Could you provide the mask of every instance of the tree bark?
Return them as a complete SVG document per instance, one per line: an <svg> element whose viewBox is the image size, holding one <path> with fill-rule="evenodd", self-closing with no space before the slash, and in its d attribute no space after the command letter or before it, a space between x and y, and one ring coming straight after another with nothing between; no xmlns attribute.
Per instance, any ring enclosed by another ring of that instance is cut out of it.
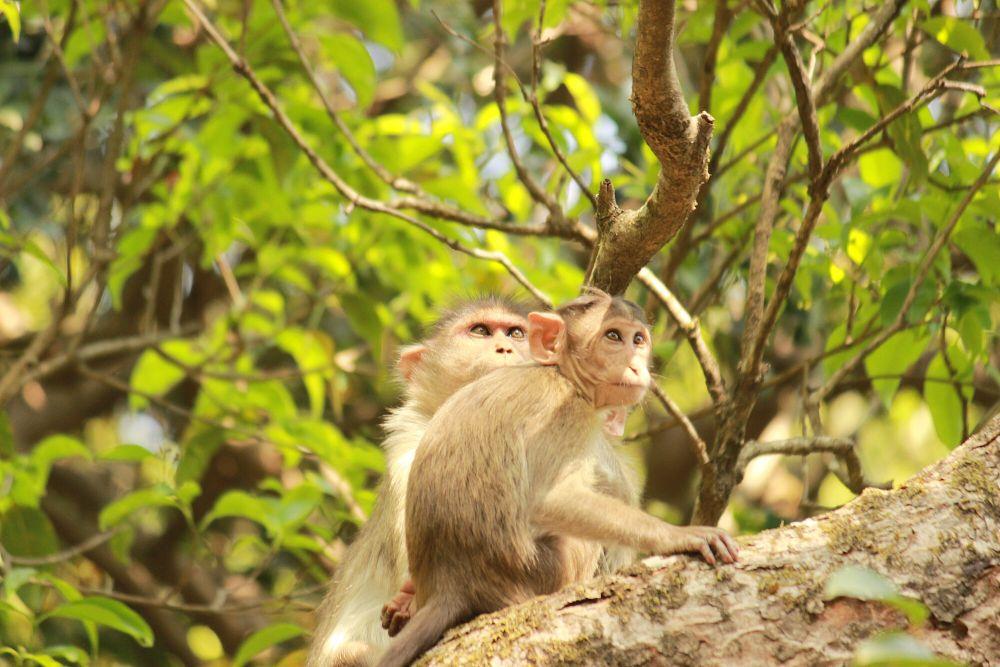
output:
<svg viewBox="0 0 1000 667"><path fill-rule="evenodd" d="M737 565L713 567L688 556L651 557L621 573L577 584L558 593L479 618L448 633L420 664L606 664L621 665L842 664L850 661L859 643L883 631L907 629L906 617L885 603L844 598L824 599L824 585L832 573L849 564L870 568L893 581L904 595L919 599L931 610L927 624L909 631L940 656L974 665L1000 665L1000 416L995 418L946 458L891 492L869 489L849 504L826 515L741 539L741 560Z"/></svg>

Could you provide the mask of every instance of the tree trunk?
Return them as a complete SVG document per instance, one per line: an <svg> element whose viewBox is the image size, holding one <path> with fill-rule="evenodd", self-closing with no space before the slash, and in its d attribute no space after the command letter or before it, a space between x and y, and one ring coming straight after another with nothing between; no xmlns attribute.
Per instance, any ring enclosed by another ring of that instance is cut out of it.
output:
<svg viewBox="0 0 1000 667"><path fill-rule="evenodd" d="M479 618L448 633L421 664L606 664L623 665L842 664L850 661L859 642L886 630L907 629L907 618L885 603L844 598L824 599L824 587L829 576L848 563L868 568L892 580L903 594L923 601L932 617L922 628L909 630L917 639L943 657L976 665L1000 665L1000 417L996 417L948 457L892 491L869 489L849 504L827 515L741 539L741 562L734 566L711 567L691 557L651 557L622 573L581 583L558 593Z"/></svg>

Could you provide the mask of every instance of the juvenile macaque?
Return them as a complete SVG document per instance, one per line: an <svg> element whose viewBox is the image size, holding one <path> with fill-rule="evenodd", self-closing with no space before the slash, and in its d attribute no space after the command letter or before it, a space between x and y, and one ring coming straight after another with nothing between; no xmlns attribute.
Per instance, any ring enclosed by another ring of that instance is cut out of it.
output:
<svg viewBox="0 0 1000 667"><path fill-rule="evenodd" d="M699 552L709 563L736 561L737 545L726 533L714 527L677 527L658 520L609 493L603 468L613 453L602 432L609 413L640 402L649 384L649 334L636 305L595 290L550 313L530 313L528 338L531 357L538 363L501 369L460 389L435 413L413 461L406 501L406 538L417 611L381 659L382 667L406 666L438 640L447 629L478 614L493 611L557 589L592 574L603 545L619 545L655 553Z"/></svg>
<svg viewBox="0 0 1000 667"><path fill-rule="evenodd" d="M426 342L403 349L398 368L405 383L405 402L385 420L387 467L373 511L342 559L328 595L317 612L317 627L307 661L307 667L338 667L371 665L391 640L379 621L381 609L394 595L400 614L396 624L405 621L408 603L406 546L404 538L404 505L411 462L429 420L439 406L459 388L497 368L524 362L527 355L527 307L514 301L494 297L471 301L443 316Z"/></svg>

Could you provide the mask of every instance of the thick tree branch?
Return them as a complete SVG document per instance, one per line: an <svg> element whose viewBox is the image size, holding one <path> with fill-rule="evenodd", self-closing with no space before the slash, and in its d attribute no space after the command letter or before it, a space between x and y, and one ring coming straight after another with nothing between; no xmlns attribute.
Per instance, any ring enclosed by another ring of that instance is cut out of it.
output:
<svg viewBox="0 0 1000 667"><path fill-rule="evenodd" d="M705 112L691 118L678 81L673 58L674 0L640 0L637 27L636 47L633 62L633 110L642 136L660 163L660 174L652 193L638 210L620 210L599 233L586 279L587 283L614 293L621 293L636 274L684 225L694 207L699 190L707 175L708 149L715 120Z"/></svg>
<svg viewBox="0 0 1000 667"><path fill-rule="evenodd" d="M932 622L912 631L920 641L940 655L963 663L990 664L1000 651L1000 419L996 418L947 458L890 492L870 489L843 508L823 516L741 539L741 562L715 569L691 557L651 558L622 573L585 582L549 596L479 618L448 633L421 663L426 665L489 662L493 664L683 664L687 665L782 664L798 666L849 663L860 642L884 631L906 628L906 618L881 602L826 597L823 590L831 574L848 564L869 568L891 580L905 595L917 598L930 609Z"/></svg>

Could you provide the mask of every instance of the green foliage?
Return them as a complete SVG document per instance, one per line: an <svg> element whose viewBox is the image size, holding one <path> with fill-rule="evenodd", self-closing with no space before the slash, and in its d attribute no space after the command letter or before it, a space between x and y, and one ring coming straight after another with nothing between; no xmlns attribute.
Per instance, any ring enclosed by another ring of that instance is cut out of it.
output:
<svg viewBox="0 0 1000 667"><path fill-rule="evenodd" d="M153 633L148 624L134 611L126 605L116 600L94 596L66 602L44 615L39 620L47 618L66 618L104 626L120 631L132 637L142 646L151 646L153 642Z"/></svg>
<svg viewBox="0 0 1000 667"><path fill-rule="evenodd" d="M305 634L305 630L297 625L280 623L268 627L253 634L242 643L233 660L234 667L241 667L246 664L254 657L270 647L288 640Z"/></svg>
<svg viewBox="0 0 1000 667"><path fill-rule="evenodd" d="M900 594L895 584L877 573L867 569L851 565L846 565L831 575L826 582L824 596L828 599L839 597L851 597L863 600L878 601L894 607L905 614L911 627L920 627L926 622L930 613L927 607L920 601ZM856 649L853 664L859 666L892 665L911 665L940 666L956 664L936 657L934 653L909 634L902 632L886 632L861 642Z"/></svg>
<svg viewBox="0 0 1000 667"><path fill-rule="evenodd" d="M7 555L0 604L0 655L23 664L133 664L179 650L154 637L142 617L150 608L83 594L84 589L124 590L109 572L140 571L150 599L192 603L177 572L196 572L228 620L243 631L235 641L213 626L236 664L273 664L302 645L309 620L293 611L292 598L309 603L372 503L384 464L380 420L400 395L391 369L400 345L415 340L444 306L463 296L493 291L526 294L501 266L459 254L410 223L347 201L322 175L179 2L158 3L140 32L132 3L0 3L0 378L25 359L10 405L0 405L0 540ZM1000 67L954 77L983 89L955 90L896 119L873 137L832 188L767 345L768 389L789 396L826 382L849 363L858 363L835 393L854 395L865 408L851 431L879 445L864 471L870 479L902 478L960 441L982 417L1000 379L995 363L1000 335L1000 191L993 181L975 193L937 254L926 256L1000 142L996 117L982 110L1000 107ZM396 204L417 190L432 202L510 225L538 224L550 214L533 199L510 158L494 93L493 22L480 3L376 0L292 1L281 4L323 91L364 158L330 118L269 2L200 2L239 55L272 91L297 132L350 187L373 201ZM638 2L578 1L504 0L502 23L507 39L502 95L520 160L569 218L593 225L593 210L559 155L590 192L609 177L623 206L637 209L658 184L659 166L638 132L627 97ZM795 111L782 57L761 65L775 47L771 28L750 2L719 36L709 110L715 119L713 177L684 234L649 263L697 317L728 382L738 368L750 250L778 122ZM817 110L824 158L871 128L957 57L995 59L982 22L917 1L839 79ZM503 254L554 302L577 295L588 257L569 239L514 235L460 224L402 205L399 209L455 243ZM808 25L795 39L815 83L871 19L872 2L811 2L801 8ZM681 334L645 290L633 285L628 294L645 308L654 328L657 378L688 412L705 409L705 380ZM769 244L766 295L770 297L795 241L808 200L806 146L798 137ZM698 111L716 2L678 3L680 80L692 112ZM927 610L870 573L845 570L831 579L827 593L884 601L921 623ZM908 636L886 635L858 648L858 665L934 659ZM785 514L739 492L730 509L738 528L750 533L781 524ZM64 551L81 540L68 526L102 536L102 562ZM629 421L639 431L659 419L652 405ZM170 612L184 632L205 616ZM395 189L367 166L369 156L397 180ZM47 26L63 39L60 59L50 46ZM902 66L906 35L917 34L907 67ZM781 412L782 424L803 421L797 407ZM867 346L899 321L900 329L872 349ZM247 614L272 625L243 627ZM258 607L229 615L249 598Z"/></svg>

